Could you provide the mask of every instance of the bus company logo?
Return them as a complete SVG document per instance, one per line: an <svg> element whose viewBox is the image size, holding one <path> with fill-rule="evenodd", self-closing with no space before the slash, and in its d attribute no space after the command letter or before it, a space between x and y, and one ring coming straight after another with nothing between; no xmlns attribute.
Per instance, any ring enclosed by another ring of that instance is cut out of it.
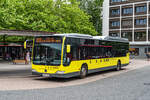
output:
<svg viewBox="0 0 150 100"><path fill-rule="evenodd" d="M46 68L45 71L46 72L47 72Z"/></svg>

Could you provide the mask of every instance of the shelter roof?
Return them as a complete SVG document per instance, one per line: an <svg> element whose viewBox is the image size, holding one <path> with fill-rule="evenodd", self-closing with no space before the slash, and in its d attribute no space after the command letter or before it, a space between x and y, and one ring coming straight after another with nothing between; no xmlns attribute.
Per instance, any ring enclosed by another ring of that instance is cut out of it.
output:
<svg viewBox="0 0 150 100"><path fill-rule="evenodd" d="M23 30L0 30L0 35L4 35L13 36L31 36L44 35L48 35L57 34L54 32L49 32L41 31L37 31Z"/></svg>

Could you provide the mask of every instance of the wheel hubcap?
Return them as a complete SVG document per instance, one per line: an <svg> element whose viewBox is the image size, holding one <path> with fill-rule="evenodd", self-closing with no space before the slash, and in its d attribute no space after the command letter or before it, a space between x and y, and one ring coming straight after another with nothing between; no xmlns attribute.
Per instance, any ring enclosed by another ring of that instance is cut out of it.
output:
<svg viewBox="0 0 150 100"><path fill-rule="evenodd" d="M82 75L85 76L86 74L86 69L84 68L82 68Z"/></svg>

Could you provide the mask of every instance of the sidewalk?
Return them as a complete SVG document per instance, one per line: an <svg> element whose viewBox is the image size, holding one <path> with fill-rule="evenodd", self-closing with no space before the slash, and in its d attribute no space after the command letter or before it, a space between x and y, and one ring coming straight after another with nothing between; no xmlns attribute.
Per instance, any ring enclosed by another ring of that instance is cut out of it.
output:
<svg viewBox="0 0 150 100"><path fill-rule="evenodd" d="M16 70L20 70L31 69L31 64L26 64L28 65L22 64L13 64L12 62L8 61L0 61L0 71L7 71Z"/></svg>
<svg viewBox="0 0 150 100"><path fill-rule="evenodd" d="M131 61L133 59L146 60L147 60L147 57L146 56L144 57L132 56L130 56Z"/></svg>

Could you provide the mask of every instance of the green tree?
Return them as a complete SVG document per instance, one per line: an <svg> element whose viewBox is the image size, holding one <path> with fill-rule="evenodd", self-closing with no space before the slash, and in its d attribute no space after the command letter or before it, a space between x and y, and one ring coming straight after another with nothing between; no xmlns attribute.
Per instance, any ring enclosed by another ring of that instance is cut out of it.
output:
<svg viewBox="0 0 150 100"><path fill-rule="evenodd" d="M90 18L90 20L93 24L96 30L100 35L102 31L102 21L101 16L102 8L103 0L78 0L80 3L79 7L85 12L89 14L89 15L93 17Z"/></svg>
<svg viewBox="0 0 150 100"><path fill-rule="evenodd" d="M79 5L79 3L75 1L77 0L63 1L59 0L55 1L51 0L2 0L0 2L0 29L4 29L21 30L27 30L46 31L50 32L69 33L82 33L87 34L96 35L97 33L94 28L93 24L89 21L90 17L90 16L83 11L78 7Z"/></svg>

